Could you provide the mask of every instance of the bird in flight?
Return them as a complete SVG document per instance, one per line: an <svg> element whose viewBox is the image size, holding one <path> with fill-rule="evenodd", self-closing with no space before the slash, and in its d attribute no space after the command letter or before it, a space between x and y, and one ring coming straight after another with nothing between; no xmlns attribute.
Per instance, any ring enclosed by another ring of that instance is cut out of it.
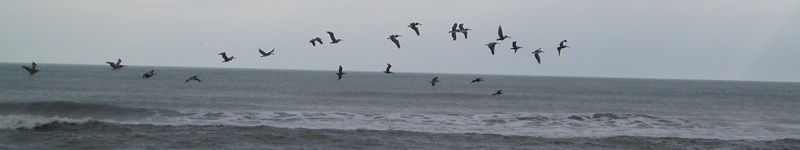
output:
<svg viewBox="0 0 800 150"><path fill-rule="evenodd" d="M456 34L460 31L456 28L458 27L458 23L454 23L454 24L451 29L452 30L447 33L450 33L454 41L458 38L457 37Z"/></svg>
<svg viewBox="0 0 800 150"><path fill-rule="evenodd" d="M394 35L389 35L391 36L387 39L389 39L396 45L399 50L400 47L399 40L397 40L397 37L401 37L400 35L392 34Z"/></svg>
<svg viewBox="0 0 800 150"><path fill-rule="evenodd" d="M24 66L21 67L25 69L29 72L29 75L33 75L39 71L40 70L36 69L37 64L34 62L33 61L30 67Z"/></svg>
<svg viewBox="0 0 800 150"><path fill-rule="evenodd" d="M524 47L521 47L517 46L517 41L513 41L512 44L512 48L510 48L514 50L514 54L515 53L519 50L517 49L521 49Z"/></svg>
<svg viewBox="0 0 800 150"><path fill-rule="evenodd" d="M413 22L409 24L408 27L410 27L413 31L414 29L415 33L419 36L420 35L419 30L417 26L419 25L423 25L417 22Z"/></svg>
<svg viewBox="0 0 800 150"><path fill-rule="evenodd" d="M491 95L494 96L503 94L502 91L504 90L499 90L495 93Z"/></svg>
<svg viewBox="0 0 800 150"><path fill-rule="evenodd" d="M202 82L201 81L198 77L200 76L195 76L197 75L193 76L189 78L186 80L185 79L185 83L189 83L188 82L193 80L198 82Z"/></svg>
<svg viewBox="0 0 800 150"><path fill-rule="evenodd" d="M154 74L155 76L154 70L152 70L143 74L142 78L149 78L153 76Z"/></svg>
<svg viewBox="0 0 800 150"><path fill-rule="evenodd" d="M464 33L463 34L465 38L466 40L468 36L468 31L472 30L468 28L464 28L463 25L465 24L461 23L463 24L459 24L458 27L458 29L459 27L458 32Z"/></svg>
<svg viewBox="0 0 800 150"><path fill-rule="evenodd" d="M392 66L391 64L387 63L387 67L385 71L383 73L390 74L394 73L390 71L390 70Z"/></svg>
<svg viewBox="0 0 800 150"><path fill-rule="evenodd" d="M495 46L500 43L495 42L491 42L487 44L486 44L489 48L491 52L492 55L496 54L495 53Z"/></svg>
<svg viewBox="0 0 800 150"><path fill-rule="evenodd" d="M224 60L222 61L224 62L228 62L234 59L237 59L233 56L229 57L226 55L226 52L222 52L218 54L221 55Z"/></svg>
<svg viewBox="0 0 800 150"><path fill-rule="evenodd" d="M540 48L531 53L534 54L535 57L538 63L541 64L541 60L539 54L539 53L543 53L545 52L540 50L542 49Z"/></svg>
<svg viewBox="0 0 800 150"><path fill-rule="evenodd" d="M259 47L259 52L262 56L260 57L266 57L272 55L276 54L274 53L274 49L273 48L270 52L266 52L264 51L260 48Z"/></svg>
<svg viewBox="0 0 800 150"><path fill-rule="evenodd" d="M112 67L112 70L117 70L123 68L121 67L126 67L125 65L121 65L121 59L118 59L116 63L112 62L105 62L108 64Z"/></svg>
<svg viewBox="0 0 800 150"><path fill-rule="evenodd" d="M429 81L432 85L433 86L437 85L435 84L439 82L438 77L436 77L434 78L430 81Z"/></svg>
<svg viewBox="0 0 800 150"><path fill-rule="evenodd" d="M484 81L483 80L482 78L478 78L476 79L471 81L471 83L480 82Z"/></svg>
<svg viewBox="0 0 800 150"><path fill-rule="evenodd" d="M510 36L504 35L502 30L502 26L501 25L498 29L498 33L499 37L497 40L498 41L502 41L506 39L507 38L511 38Z"/></svg>
<svg viewBox="0 0 800 150"><path fill-rule="evenodd" d="M559 57L560 56L561 50L565 48L570 48L564 44L568 41L566 40L564 40L559 43L559 47L557 47L558 53Z"/></svg>
<svg viewBox="0 0 800 150"><path fill-rule="evenodd" d="M338 77L338 80L340 80L344 74L347 74L343 72L343 69L341 65L340 64L338 71L338 73L336 73Z"/></svg>
<svg viewBox="0 0 800 150"><path fill-rule="evenodd" d="M309 42L313 45L311 46L316 46L316 42L317 42L321 45L323 44L322 39L318 37L317 37L313 39L312 38Z"/></svg>
<svg viewBox="0 0 800 150"><path fill-rule="evenodd" d="M483 80L483 78L478 78L474 80L471 80L473 81L468 83L482 82Z"/></svg>
<svg viewBox="0 0 800 150"><path fill-rule="evenodd" d="M341 41L344 41L341 39L336 39L333 32L329 31L326 32L329 34L329 35L332 41L331 40L330 44L335 44ZM321 44L321 41L320 42Z"/></svg>

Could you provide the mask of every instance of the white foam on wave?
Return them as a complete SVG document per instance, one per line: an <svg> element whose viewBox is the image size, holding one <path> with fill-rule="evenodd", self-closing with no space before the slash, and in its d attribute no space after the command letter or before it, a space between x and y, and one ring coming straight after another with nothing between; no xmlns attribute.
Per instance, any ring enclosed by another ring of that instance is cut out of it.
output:
<svg viewBox="0 0 800 150"><path fill-rule="evenodd" d="M84 118L78 119L55 117L48 117L32 115L12 115L4 116L0 115L0 129L32 129L39 126L51 123L61 123L80 124L85 123L91 120L91 118Z"/></svg>
<svg viewBox="0 0 800 150"><path fill-rule="evenodd" d="M587 137L635 136L658 137L705 138L710 139L742 139L771 140L783 138L800 138L800 136L788 137L758 128L744 128L729 126L721 126L681 119L671 118L663 118L645 115L629 114L611 114L607 113L585 114L517 113L475 114L403 114L399 113L379 114L359 114L344 112L294 112L290 111L278 112L263 111L255 112L205 112L192 111L184 112L180 116L156 117L134 122L123 122L135 124L143 123L161 125L221 125L244 126L268 126L286 128L329 129L352 130L358 129L377 130L393 130L438 133L470 133L559 138Z"/></svg>

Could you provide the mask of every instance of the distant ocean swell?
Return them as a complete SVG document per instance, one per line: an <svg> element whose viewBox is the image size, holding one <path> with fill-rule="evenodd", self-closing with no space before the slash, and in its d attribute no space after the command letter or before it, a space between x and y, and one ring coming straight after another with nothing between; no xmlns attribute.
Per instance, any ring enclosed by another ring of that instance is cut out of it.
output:
<svg viewBox="0 0 800 150"><path fill-rule="evenodd" d="M557 114L518 112L512 113L476 114L402 114L398 113L378 114L360 114L344 112L303 112L281 111L223 112L184 111L122 107L110 105L63 102L34 102L32 103L8 103L0 104L0 114L9 114L0 117L0 129L16 129L33 130L43 126L56 124L82 125L88 122L98 122L106 124L131 125L207 126L216 125L243 127L273 127L291 129L375 130L386 131L407 131L412 132L465 134L469 133L552 138L576 138L580 137L597 138L623 136L664 137L734 140L744 139L749 140L772 140L795 137L780 135L761 129L744 129L733 126L723 126L675 118L668 118L639 114L616 114L606 113L584 114Z"/></svg>
<svg viewBox="0 0 800 150"><path fill-rule="evenodd" d="M51 123L38 122L34 128L19 128L15 130L0 129L0 149L148 149L171 148L200 149L592 149L796 149L800 148L800 139L751 140L732 140L692 138L628 136L559 138L467 133L437 133L390 130L347 130L331 129L279 128L267 126L196 125L176 125L126 124L113 123L84 119L50 118ZM29 118L32 116L10 116L21 118Z"/></svg>

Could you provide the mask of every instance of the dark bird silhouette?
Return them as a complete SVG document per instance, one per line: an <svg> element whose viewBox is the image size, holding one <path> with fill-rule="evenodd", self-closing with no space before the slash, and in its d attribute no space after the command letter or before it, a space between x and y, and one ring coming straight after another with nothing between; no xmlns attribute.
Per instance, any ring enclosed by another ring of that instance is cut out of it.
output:
<svg viewBox="0 0 800 150"><path fill-rule="evenodd" d="M433 86L437 85L435 84L439 82L438 77L436 77L434 78L430 81L429 81L432 85Z"/></svg>
<svg viewBox="0 0 800 150"><path fill-rule="evenodd" d="M491 95L494 96L503 94L502 91L504 90L499 90L495 93Z"/></svg>
<svg viewBox="0 0 800 150"><path fill-rule="evenodd" d="M21 67L25 69L29 72L29 75L33 75L39 71L40 70L36 69L37 64L34 62L33 61L30 67L24 66Z"/></svg>
<svg viewBox="0 0 800 150"><path fill-rule="evenodd" d="M496 54L495 53L495 46L500 43L495 42L491 42L487 44L486 44L489 48L491 52L492 55Z"/></svg>
<svg viewBox="0 0 800 150"><path fill-rule="evenodd" d="M400 44L398 39L397 41L397 37L401 37L400 35L392 34L394 35L389 35L391 36L387 39L389 39L396 45L398 49L400 48Z"/></svg>
<svg viewBox="0 0 800 150"><path fill-rule="evenodd" d="M531 53L534 54L535 57L538 63L541 64L541 60L539 54L539 53L543 53L545 52L540 50L542 49L540 48Z"/></svg>
<svg viewBox="0 0 800 150"><path fill-rule="evenodd" d="M499 37L497 40L497 41L501 41L506 39L507 38L511 38L510 36L504 35L502 30L502 26L501 25L498 29L498 33Z"/></svg>
<svg viewBox="0 0 800 150"><path fill-rule="evenodd" d="M413 30L415 31L416 35L420 36L418 35L420 35L418 27L416 26L421 25L423 25L417 22L413 22L409 24L408 27L409 27Z"/></svg>
<svg viewBox="0 0 800 150"><path fill-rule="evenodd" d="M387 63L387 67L385 71L383 73L389 74L394 73L390 71L390 70L392 66L391 64Z"/></svg>
<svg viewBox="0 0 800 150"><path fill-rule="evenodd" d="M143 74L142 78L149 78L153 76L154 74L155 76L154 70L152 70Z"/></svg>
<svg viewBox="0 0 800 150"><path fill-rule="evenodd" d="M330 44L335 44L341 41L344 41L341 39L336 39L333 32L329 31L326 32L329 34L329 35L332 41L331 40ZM321 41L320 42L321 44Z"/></svg>
<svg viewBox="0 0 800 150"><path fill-rule="evenodd" d="M338 80L340 80L344 74L347 74L343 72L343 69L341 65L340 64L338 71L338 73L336 73L338 77Z"/></svg>
<svg viewBox="0 0 800 150"><path fill-rule="evenodd" d="M185 83L186 83L193 80L198 82L202 82L201 81L198 77L200 76L195 76L197 75L193 76L189 78L186 80L185 79Z"/></svg>
<svg viewBox="0 0 800 150"><path fill-rule="evenodd" d="M484 81L483 80L482 78L478 78L476 79L471 81L471 83L480 82Z"/></svg>
<svg viewBox="0 0 800 150"><path fill-rule="evenodd" d="M460 31L456 28L458 27L458 23L454 23L454 24L451 29L452 30L447 33L450 33L454 41L458 38L457 37L456 34Z"/></svg>
<svg viewBox="0 0 800 150"><path fill-rule="evenodd" d="M570 48L564 44L565 42L566 44L567 40L564 40L559 43L559 47L557 47L558 54L560 57L561 50L565 48Z"/></svg>
<svg viewBox="0 0 800 150"><path fill-rule="evenodd" d="M515 42L512 42L512 48L510 48L514 50L514 54L515 53L519 50L517 49L521 49L524 47L521 47L517 46L517 41L513 41Z"/></svg>
<svg viewBox="0 0 800 150"><path fill-rule="evenodd" d="M222 61L224 62L228 62L234 59L237 59L233 56L229 57L226 55L226 52L222 52L218 54L221 55L224 60Z"/></svg>
<svg viewBox="0 0 800 150"><path fill-rule="evenodd" d="M262 56L260 57L266 57L272 55L276 54L274 53L274 49L273 49L269 52L268 53L264 51L260 48L259 47L259 52Z"/></svg>
<svg viewBox="0 0 800 150"><path fill-rule="evenodd" d="M112 67L112 70L117 70L123 68L121 67L126 67L125 65L121 65L121 59L118 59L116 63L112 62L105 62L108 64Z"/></svg>
<svg viewBox="0 0 800 150"><path fill-rule="evenodd" d="M465 38L466 40L468 36L468 31L472 30L468 28L464 28L463 25L465 24L461 23L463 24L459 24L458 29L459 27L458 32L464 33L463 34Z"/></svg>
<svg viewBox="0 0 800 150"><path fill-rule="evenodd" d="M323 44L322 39L318 37L317 37L313 39L312 38L309 42L313 45L311 46L316 46L317 41L321 46Z"/></svg>

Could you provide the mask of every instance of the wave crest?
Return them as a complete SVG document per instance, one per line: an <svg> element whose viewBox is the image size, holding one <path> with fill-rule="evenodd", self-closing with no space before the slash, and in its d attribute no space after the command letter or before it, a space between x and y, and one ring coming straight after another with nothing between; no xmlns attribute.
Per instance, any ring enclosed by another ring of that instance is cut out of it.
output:
<svg viewBox="0 0 800 150"><path fill-rule="evenodd" d="M48 117L32 115L9 115L7 116L0 116L0 129L20 129L33 130L34 128L49 124L56 123L79 124L87 123L93 119L89 118L85 118L77 119L57 117L58 116L52 117Z"/></svg>

